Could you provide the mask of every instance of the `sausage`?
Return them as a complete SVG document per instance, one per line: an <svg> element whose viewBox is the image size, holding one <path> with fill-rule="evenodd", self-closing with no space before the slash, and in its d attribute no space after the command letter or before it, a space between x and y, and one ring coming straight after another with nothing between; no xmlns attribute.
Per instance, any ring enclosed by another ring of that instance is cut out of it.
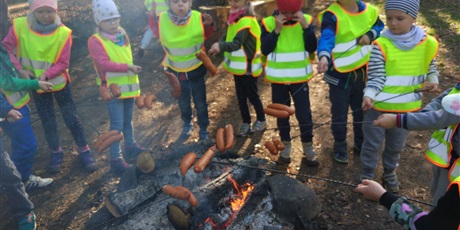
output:
<svg viewBox="0 0 460 230"><path fill-rule="evenodd" d="M203 50L197 53L196 52L196 57L201 61L202 61L204 66L208 69L211 75L212 76L213 76L217 73L217 69L205 52Z"/></svg>
<svg viewBox="0 0 460 230"><path fill-rule="evenodd" d="M113 83L109 85L109 88L111 93L114 98L119 98L121 96L121 92L120 89L117 84Z"/></svg>
<svg viewBox="0 0 460 230"><path fill-rule="evenodd" d="M123 139L123 135L121 133L116 135L111 136L102 142L97 149L97 152L101 153L113 143L121 141Z"/></svg>
<svg viewBox="0 0 460 230"><path fill-rule="evenodd" d="M207 165L211 160L215 153L216 148L215 144L214 146L210 147L196 163L195 162L194 169L195 173L201 173Z"/></svg>
<svg viewBox="0 0 460 230"><path fill-rule="evenodd" d="M223 128L219 128L216 134L216 142L217 150L218 148L219 152L221 152L225 151L225 146L226 148L224 141L224 133L225 129Z"/></svg>
<svg viewBox="0 0 460 230"><path fill-rule="evenodd" d="M151 109L153 108L152 103L156 98L156 96L152 94L145 96L144 101L144 105L147 109Z"/></svg>
<svg viewBox="0 0 460 230"><path fill-rule="evenodd" d="M271 108L265 108L264 111L265 114L276 117L277 118L287 118L289 117L289 113L287 111L283 110L279 110Z"/></svg>
<svg viewBox="0 0 460 230"><path fill-rule="evenodd" d="M185 176L188 170L189 170L193 163L195 163L197 156L197 154L193 152L188 152L182 159L180 165L180 171L183 176Z"/></svg>
<svg viewBox="0 0 460 230"><path fill-rule="evenodd" d="M176 98L179 98L181 90L179 79L172 73L167 71L165 71L165 73L168 79L168 81L172 89L172 96Z"/></svg>
<svg viewBox="0 0 460 230"><path fill-rule="evenodd" d="M98 149L101 143L109 137L115 135L119 134L120 132L117 130L111 130L107 132L106 132L99 137L94 144L95 149Z"/></svg>
<svg viewBox="0 0 460 230"><path fill-rule="evenodd" d="M189 195L188 199L187 199L190 205L194 206L194 207L198 206L198 202L194 194L188 189L182 186L175 186L174 188L181 191L187 192Z"/></svg>
<svg viewBox="0 0 460 230"><path fill-rule="evenodd" d="M278 150L272 141L266 141L265 144L265 146L272 155L276 155L278 154Z"/></svg>
<svg viewBox="0 0 460 230"><path fill-rule="evenodd" d="M100 97L101 95L102 100L107 102L111 100L112 98L112 97L109 92L107 87L102 85L100 85L99 89Z"/></svg>
<svg viewBox="0 0 460 230"><path fill-rule="evenodd" d="M165 185L164 187L163 185L162 192L165 194L171 197L182 200L188 200L188 199L190 195L190 191L188 192L176 188L171 186L172 185Z"/></svg>
<svg viewBox="0 0 460 230"><path fill-rule="evenodd" d="M272 109L281 110L287 111L289 114L289 115L293 115L295 113L295 109L294 108L287 105L276 103L272 103L274 104L269 104L267 107Z"/></svg>
<svg viewBox="0 0 460 230"><path fill-rule="evenodd" d="M278 139L273 138L272 140L274 145L277 149L277 150L281 151L284 150L285 146L283 142Z"/></svg>
<svg viewBox="0 0 460 230"><path fill-rule="evenodd" d="M226 142L225 148L226 150L232 148L234 144L234 130L232 125L231 124L227 124L225 127L225 133L226 139L225 144Z"/></svg>
<svg viewBox="0 0 460 230"><path fill-rule="evenodd" d="M142 109L144 106L144 100L145 96L143 95L139 95L141 96L137 97L136 101L136 105L138 109Z"/></svg>

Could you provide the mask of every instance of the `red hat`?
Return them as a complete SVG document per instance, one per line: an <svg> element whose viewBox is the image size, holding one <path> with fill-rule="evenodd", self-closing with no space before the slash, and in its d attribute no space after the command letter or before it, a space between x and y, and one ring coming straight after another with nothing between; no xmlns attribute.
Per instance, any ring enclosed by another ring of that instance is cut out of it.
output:
<svg viewBox="0 0 460 230"><path fill-rule="evenodd" d="M279 11L286 12L296 12L301 10L304 0L276 0L276 3Z"/></svg>

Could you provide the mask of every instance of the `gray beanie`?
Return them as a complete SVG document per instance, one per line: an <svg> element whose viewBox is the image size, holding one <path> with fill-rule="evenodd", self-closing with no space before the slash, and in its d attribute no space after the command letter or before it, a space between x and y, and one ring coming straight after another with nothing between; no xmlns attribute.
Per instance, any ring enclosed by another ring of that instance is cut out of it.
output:
<svg viewBox="0 0 460 230"><path fill-rule="evenodd" d="M387 0L385 4L385 11L388 10L397 10L406 13L414 18L417 18L417 16L419 8L419 0Z"/></svg>
<svg viewBox="0 0 460 230"><path fill-rule="evenodd" d="M113 1L114 0L93 0L92 5L92 9L94 16L95 21L98 26L101 21L102 21L114 18L119 18L120 16L118 9L116 5Z"/></svg>

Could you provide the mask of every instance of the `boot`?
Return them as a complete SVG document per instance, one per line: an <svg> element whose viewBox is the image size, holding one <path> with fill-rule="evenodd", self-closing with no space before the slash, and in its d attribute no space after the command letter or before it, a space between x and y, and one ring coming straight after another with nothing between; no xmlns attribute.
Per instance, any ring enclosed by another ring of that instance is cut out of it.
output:
<svg viewBox="0 0 460 230"><path fill-rule="evenodd" d="M47 171L50 173L54 174L59 172L62 165L63 159L63 152L61 151L57 153L51 153L50 156L50 162Z"/></svg>
<svg viewBox="0 0 460 230"><path fill-rule="evenodd" d="M280 153L279 160L280 161L284 163L289 164L291 159L290 160L291 148L291 141L283 141L283 143L285 147Z"/></svg>
<svg viewBox="0 0 460 230"><path fill-rule="evenodd" d="M339 141L335 140L334 144L333 157L336 162L344 164L348 162L347 144L346 140Z"/></svg>
<svg viewBox="0 0 460 230"><path fill-rule="evenodd" d="M319 161L316 153L313 148L312 143L313 142L305 142L307 143L302 143L303 150L306 157L306 162L307 166L315 167L319 166Z"/></svg>
<svg viewBox="0 0 460 230"><path fill-rule="evenodd" d="M91 152L92 151L88 150L87 151L79 153L79 156L83 164L86 171L92 173L90 172L95 172L93 171L97 170L96 161L93 157Z"/></svg>

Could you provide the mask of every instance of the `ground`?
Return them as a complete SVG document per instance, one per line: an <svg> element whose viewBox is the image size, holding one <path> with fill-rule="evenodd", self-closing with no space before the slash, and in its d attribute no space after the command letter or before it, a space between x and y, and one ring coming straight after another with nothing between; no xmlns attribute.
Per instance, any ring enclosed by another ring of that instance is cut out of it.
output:
<svg viewBox="0 0 460 230"><path fill-rule="evenodd" d="M100 153L94 152L99 170L90 174L84 172L75 149L75 143L60 117L58 118L61 143L65 152L64 164L61 173L52 176L46 172L49 154L40 121L35 113L32 118L34 128L39 144L34 166L34 172L43 177L51 177L56 181L47 188L31 192L30 197L35 206L39 229L82 229L87 221L102 205L102 197L106 192L114 190L119 179L109 172L108 152ZM170 96L170 88L160 65L162 54L159 44L154 40L148 49L144 58L135 61L144 68L140 75L141 89L144 94L154 93L158 98L152 110L135 110L133 120L136 138L139 144L151 149L159 155L162 149L178 139L182 124L176 100ZM369 201L352 191L351 187L337 183L297 176L297 178L315 190L324 208L319 215L323 227L329 229L402 229L391 220L386 209L374 202ZM441 46L438 60L440 88L447 89L455 83L460 72L460 53L456 45L460 44L460 16L454 12L459 6L459 2L444 0L422 0L421 12L417 21L430 34L434 35L439 39ZM97 88L94 83L95 75L85 45L84 39L76 37L70 70L73 94L78 107L78 114L91 147L100 134L108 130L109 121L105 104L99 100ZM333 141L329 125L318 125L314 130L314 147L320 158L320 166L312 169L301 163L302 153L299 137L294 139L293 162L287 167L279 167L289 173L306 175L330 179L335 181L356 184L360 173L360 164L359 155L352 153L352 125L348 126L348 139L350 158L349 164L339 164L333 161L331 153ZM401 187L400 194L421 201L430 203L429 184L431 177L430 164L422 157L432 131L411 132L401 157L400 166L397 171ZM230 123L237 128L241 122L235 94L233 79L230 75L222 74L214 77L208 77L206 82L210 121L209 129L212 137L218 128ZM277 135L275 118L268 116L268 126L265 132L236 139L235 151L242 155L254 154L258 156L276 160L277 156L272 156L262 146L268 140ZM330 121L330 104L328 98L328 86L322 79L322 75L317 75L309 82L311 104L314 124L320 124ZM14 229L17 225L10 217L6 199L3 195L0 199L0 229ZM269 85L259 78L259 88L262 101L265 106L271 103L271 91ZM306 9L310 14L315 15L332 1L309 1ZM135 32L131 37L134 51L137 51L141 35L140 30L131 29ZM188 142L196 141L198 136L195 117L195 129ZM381 181L382 168L379 166L376 180ZM291 132L293 136L298 136L300 130L293 128ZM370 1L381 7L383 0ZM9 140L6 136L3 146L9 146ZM427 95L426 102L434 95ZM36 111L32 102L31 111ZM296 124L294 117L290 123ZM425 210L430 207L421 205ZM385 15L381 14L382 21Z"/></svg>

